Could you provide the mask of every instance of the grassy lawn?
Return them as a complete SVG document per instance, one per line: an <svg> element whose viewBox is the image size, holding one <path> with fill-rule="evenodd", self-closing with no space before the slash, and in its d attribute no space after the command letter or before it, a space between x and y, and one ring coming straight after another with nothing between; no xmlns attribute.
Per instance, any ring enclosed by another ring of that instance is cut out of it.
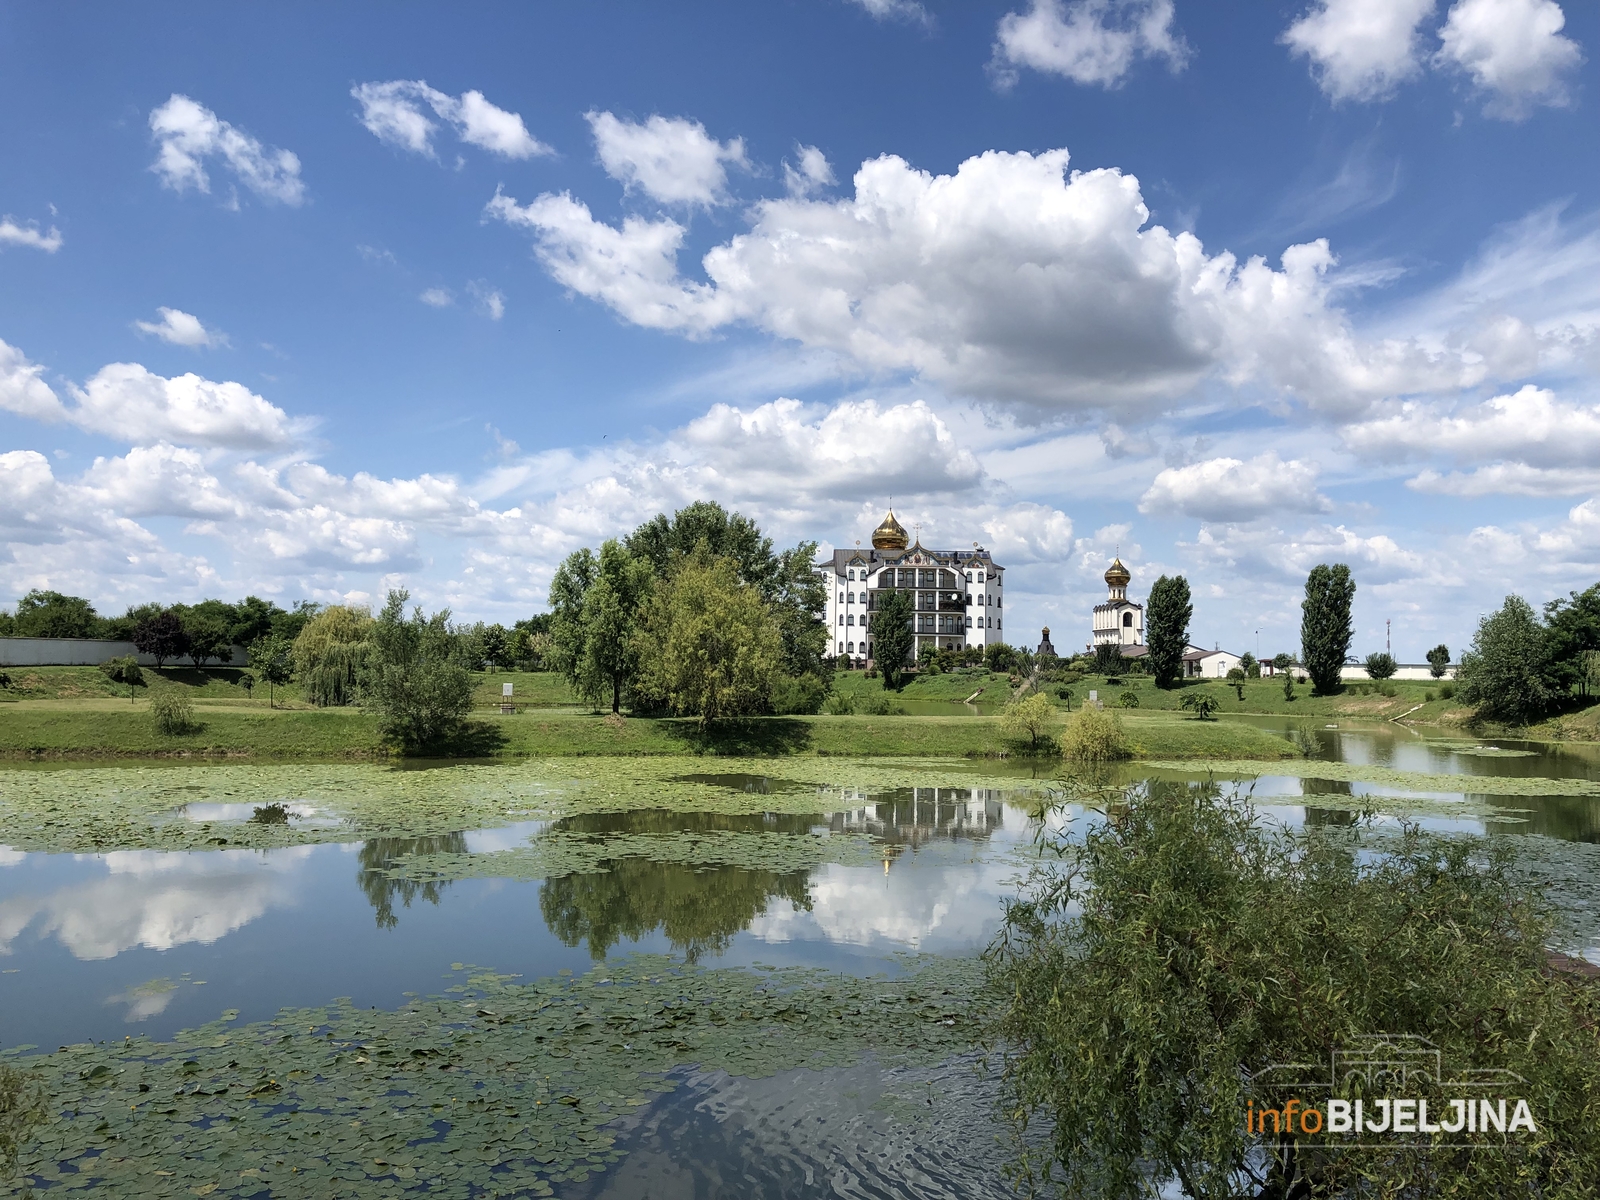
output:
<svg viewBox="0 0 1600 1200"><path fill-rule="evenodd" d="M484 712L453 751L456 755L490 757L670 754L893 756L940 758L993 755L1002 751L997 719L985 717L869 716L766 717L724 722L703 733L692 719L617 718L580 712L535 709L511 715ZM177 737L155 733L146 702L126 707L108 698L94 701L26 701L8 709L0 720L0 756L68 758L169 755L317 758L367 757L384 753L372 718L358 709L277 709L216 705L197 711L198 731ZM1280 758L1292 752L1287 742L1246 725L1224 721L1198 722L1167 713L1124 713L1130 735L1143 758Z"/></svg>
<svg viewBox="0 0 1600 1200"><path fill-rule="evenodd" d="M1310 684L1296 684L1294 700L1284 699L1281 677L1245 681L1242 701L1233 685L1220 680L1188 681L1170 690L1157 689L1151 676L1133 674L1113 678L1090 675L1069 686L1074 708L1094 690L1105 705L1117 707L1123 694L1131 691L1138 701L1137 710L1178 710L1185 696L1199 690L1218 699L1220 713L1247 713L1302 717L1333 717L1387 720L1422 705L1409 719L1422 721L1436 720L1452 710L1467 712L1450 701L1438 699L1439 685L1425 682L1391 681L1392 698L1369 689L1372 685L1348 684L1341 693L1329 696L1312 696ZM1047 694L1054 694L1055 685L1045 685Z"/></svg>

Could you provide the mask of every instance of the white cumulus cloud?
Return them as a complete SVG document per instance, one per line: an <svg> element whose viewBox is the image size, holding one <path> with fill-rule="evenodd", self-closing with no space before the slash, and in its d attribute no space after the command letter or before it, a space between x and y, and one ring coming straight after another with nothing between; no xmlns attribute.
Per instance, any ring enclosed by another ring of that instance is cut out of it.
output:
<svg viewBox="0 0 1600 1200"><path fill-rule="evenodd" d="M152 168L171 189L181 192L191 187L205 194L211 190L205 163L206 159L219 158L240 182L264 198L295 206L302 203L306 195L298 157L289 150L266 146L189 97L176 93L150 113L149 123L159 154Z"/></svg>
<svg viewBox="0 0 1600 1200"><path fill-rule="evenodd" d="M928 25L931 19L923 5L916 0L851 0L858 6L874 17L880 20L895 18L909 20Z"/></svg>
<svg viewBox="0 0 1600 1200"><path fill-rule="evenodd" d="M531 135L519 114L499 108L487 100L481 92L472 89L453 97L417 79L361 83L353 88L351 94L361 105L360 122L380 140L429 157L437 157L431 140L438 127L423 111L426 107L455 130L460 140L505 158L518 160L555 153L552 148Z"/></svg>
<svg viewBox="0 0 1600 1200"><path fill-rule="evenodd" d="M39 420L65 422L139 446L165 440L180 444L236 449L262 449L289 446L306 427L238 382L215 382L191 373L171 378L159 376L137 363L113 363L102 368L81 387L68 385L74 404L66 405L41 377L43 368L28 361L20 351L0 340L0 407Z"/></svg>
<svg viewBox="0 0 1600 1200"><path fill-rule="evenodd" d="M1565 24L1565 15L1555 0L1457 0L1441 31L1440 61L1465 71L1488 98L1485 114L1513 120L1525 119L1537 105L1562 106L1570 102L1566 78L1584 59L1578 44L1560 33Z"/></svg>
<svg viewBox="0 0 1600 1200"><path fill-rule="evenodd" d="M836 355L870 371L909 371L954 393L1056 410L1149 405L1178 397L1208 377L1279 387L1315 405L1349 411L1378 397L1473 385L1487 370L1481 359L1399 338L1362 342L1333 300L1331 273L1336 261L1325 240L1288 247L1277 270L1258 257L1241 264L1231 253L1208 254L1196 236L1150 225L1137 179L1110 168L1067 174L1068 153L1057 149L1039 155L990 151L963 162L954 175L934 176L890 155L869 161L854 176L854 197L771 199L754 206L751 229L704 255L705 283L680 276L676 259L686 228L674 220L628 217L617 227L595 220L587 206L567 194L540 196L526 206L498 193L487 213L535 234L536 251L551 275L575 292L600 300L633 323L700 336L737 321Z"/></svg>
<svg viewBox="0 0 1600 1200"><path fill-rule="evenodd" d="M1316 489L1317 465L1300 460L1284 461L1270 451L1247 461L1225 456L1161 471L1141 498L1138 506L1143 513L1175 513L1212 522L1243 522L1279 512L1320 512L1332 506Z"/></svg>
<svg viewBox="0 0 1600 1200"><path fill-rule="evenodd" d="M636 189L663 204L711 206L726 201L727 164L742 166L747 163L743 141L737 138L721 144L697 121L653 115L641 124L616 117L611 112L591 111L586 115L596 143L598 157L607 174L631 190Z"/></svg>
<svg viewBox="0 0 1600 1200"><path fill-rule="evenodd" d="M1294 54L1308 57L1319 86L1333 100L1373 101L1390 96L1398 85L1421 74L1420 26L1435 11L1435 0L1316 0L1315 5L1287 29L1281 39Z"/></svg>
<svg viewBox="0 0 1600 1200"><path fill-rule="evenodd" d="M37 221L17 222L10 214L0 217L0 246L8 245L30 247L52 254L61 247L64 240L59 230L53 225L46 233L40 229Z"/></svg>
<svg viewBox="0 0 1600 1200"><path fill-rule="evenodd" d="M424 290L418 297L421 302L432 307L438 308L449 307L454 303L453 294L447 289L439 287L434 287Z"/></svg>
<svg viewBox="0 0 1600 1200"><path fill-rule="evenodd" d="M991 68L1003 85L1013 81L1020 66L1063 76L1079 84L1113 87L1122 82L1139 58L1162 58L1173 71L1183 68L1191 51L1175 28L1172 0L1035 0L1026 12L1008 12L999 23Z"/></svg>
<svg viewBox="0 0 1600 1200"><path fill-rule="evenodd" d="M822 151L814 146L801 145L796 148L797 164L784 163L785 186L791 196L807 196L837 182L833 170Z"/></svg>
<svg viewBox="0 0 1600 1200"><path fill-rule="evenodd" d="M1441 456L1475 464L1495 460L1517 460L1536 467L1583 467L1600 461L1600 408L1559 400L1553 391L1530 384L1511 394L1497 396L1452 415L1434 405L1409 402L1394 406L1389 412L1344 427L1342 438L1350 449L1366 456L1393 459Z"/></svg>
<svg viewBox="0 0 1600 1200"><path fill-rule="evenodd" d="M170 344L188 347L219 347L229 344L226 335L215 329L208 329L198 317L175 308L159 307L157 311L161 317L160 322L135 321L134 326L140 331L157 337Z"/></svg>

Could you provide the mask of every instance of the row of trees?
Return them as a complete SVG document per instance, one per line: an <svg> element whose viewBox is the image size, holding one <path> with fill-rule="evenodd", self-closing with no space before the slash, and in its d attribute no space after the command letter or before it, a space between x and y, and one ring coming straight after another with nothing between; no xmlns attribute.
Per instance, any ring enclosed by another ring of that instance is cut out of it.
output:
<svg viewBox="0 0 1600 1200"><path fill-rule="evenodd" d="M603 542L598 554L587 547L568 556L552 579L549 664L567 677L576 692L593 706L696 715L703 722L743 713L817 711L829 686L823 663L828 634L821 621L827 594L813 567L816 542L804 542L778 553L752 520L704 500L646 522L624 538Z"/></svg>

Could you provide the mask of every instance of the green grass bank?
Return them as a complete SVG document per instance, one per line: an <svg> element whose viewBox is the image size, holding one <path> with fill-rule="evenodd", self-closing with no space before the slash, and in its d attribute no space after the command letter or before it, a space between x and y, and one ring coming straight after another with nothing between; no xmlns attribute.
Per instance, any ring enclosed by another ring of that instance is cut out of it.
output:
<svg viewBox="0 0 1600 1200"><path fill-rule="evenodd" d="M726 721L702 732L691 719L618 718L581 712L534 709L510 715L482 712L450 752L456 757L501 757L668 754L885 756L941 758L982 757L1006 753L996 718L967 716L836 716L764 717ZM22 702L0 713L0 757L67 759L168 756L324 759L377 757L386 754L372 718L358 709L278 709L211 706L197 709L197 731L182 735L158 735L145 704L44 702ZM1243 724L1225 721L1201 722L1166 713L1122 714L1140 758L1274 759L1294 753L1284 740Z"/></svg>

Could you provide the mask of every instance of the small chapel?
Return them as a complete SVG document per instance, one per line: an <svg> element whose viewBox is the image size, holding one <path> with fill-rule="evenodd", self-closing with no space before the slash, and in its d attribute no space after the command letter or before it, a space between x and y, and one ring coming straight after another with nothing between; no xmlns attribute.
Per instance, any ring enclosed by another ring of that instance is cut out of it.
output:
<svg viewBox="0 0 1600 1200"><path fill-rule="evenodd" d="M1105 574L1104 579L1108 587L1108 600L1094 607L1091 648L1100 645L1114 645L1124 647L1144 646L1145 642L1145 606L1127 599L1127 590L1132 575L1117 556Z"/></svg>

